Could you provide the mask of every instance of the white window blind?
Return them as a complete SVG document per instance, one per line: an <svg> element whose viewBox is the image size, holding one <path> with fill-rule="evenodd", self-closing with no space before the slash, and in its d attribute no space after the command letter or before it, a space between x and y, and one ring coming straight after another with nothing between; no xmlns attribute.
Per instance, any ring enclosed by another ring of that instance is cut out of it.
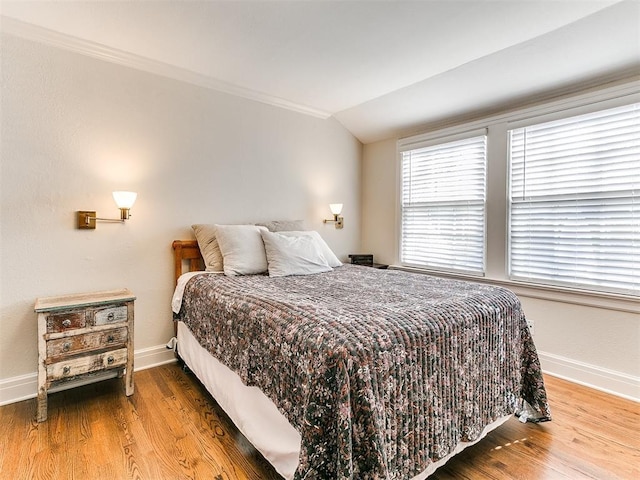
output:
<svg viewBox="0 0 640 480"><path fill-rule="evenodd" d="M483 275L485 266L485 193L486 161L486 134L469 138L403 151L401 159L402 194L401 211L401 236L400 259L403 264L442 270L452 270Z"/></svg>
<svg viewBox="0 0 640 480"><path fill-rule="evenodd" d="M509 271L511 278L547 284L575 286L589 289L640 294L640 103L531 126L510 130L510 188Z"/></svg>

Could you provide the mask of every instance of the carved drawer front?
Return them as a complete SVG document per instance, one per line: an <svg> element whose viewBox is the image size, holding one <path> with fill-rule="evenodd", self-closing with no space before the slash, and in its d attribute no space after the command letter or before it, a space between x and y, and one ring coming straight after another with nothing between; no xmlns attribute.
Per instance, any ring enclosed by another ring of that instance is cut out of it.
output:
<svg viewBox="0 0 640 480"><path fill-rule="evenodd" d="M48 315L46 320L48 333L61 332L86 327L86 318L85 311L70 311L72 312L57 313Z"/></svg>
<svg viewBox="0 0 640 480"><path fill-rule="evenodd" d="M127 340L127 327L123 327L107 331L90 333L72 336L55 340L49 340L47 343L47 358L49 362L57 360L59 358L66 357L89 351L93 351L105 348L113 348L124 345Z"/></svg>
<svg viewBox="0 0 640 480"><path fill-rule="evenodd" d="M113 306L100 309L95 311L94 318L94 325L100 325L118 323L123 323L127 321L127 305L121 305L119 306Z"/></svg>
<svg viewBox="0 0 640 480"><path fill-rule="evenodd" d="M123 348L117 350L105 352L98 354L64 360L47 366L47 379L50 381L60 380L65 378L69 378L87 373L101 371L125 365L127 361L127 349Z"/></svg>

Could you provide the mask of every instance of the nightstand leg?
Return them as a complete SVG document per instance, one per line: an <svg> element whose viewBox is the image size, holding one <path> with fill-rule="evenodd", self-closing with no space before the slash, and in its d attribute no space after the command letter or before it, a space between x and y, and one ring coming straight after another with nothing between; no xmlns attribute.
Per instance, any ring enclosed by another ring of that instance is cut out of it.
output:
<svg viewBox="0 0 640 480"><path fill-rule="evenodd" d="M128 326L127 345L128 355L125 372L125 388L126 396L131 396L134 392L133 374L134 368L134 303L132 301L127 304L128 308Z"/></svg>
<svg viewBox="0 0 640 480"><path fill-rule="evenodd" d="M37 422L44 422L47 418L48 400L46 391L44 392L38 392L37 401Z"/></svg>
<svg viewBox="0 0 640 480"><path fill-rule="evenodd" d="M47 330L45 313L38 313L38 351L39 355L37 384L38 388L37 401L37 422L44 422L47 418L48 401L47 392L49 386L47 382L46 358L47 354L46 347L46 336Z"/></svg>
<svg viewBox="0 0 640 480"><path fill-rule="evenodd" d="M131 368L127 368L125 376L125 390L126 396L131 396L134 392L133 373L133 369Z"/></svg>

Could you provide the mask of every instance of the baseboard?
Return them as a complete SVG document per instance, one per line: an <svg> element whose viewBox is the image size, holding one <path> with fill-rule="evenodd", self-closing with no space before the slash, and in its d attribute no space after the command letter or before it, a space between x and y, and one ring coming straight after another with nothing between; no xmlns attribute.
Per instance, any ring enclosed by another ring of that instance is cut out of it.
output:
<svg viewBox="0 0 640 480"><path fill-rule="evenodd" d="M4 380L0 380L0 405L4 405L21 401L36 397L37 391L37 373L33 373L11 378ZM167 349L165 345L162 345L134 351L134 371L137 371L169 363L175 362L176 358L173 350ZM66 388L71 388L96 381L95 378L91 380L80 380L76 382L70 382L62 387L55 388L51 390L52 392ZM106 373L98 379L104 379L114 377L116 373L104 372Z"/></svg>
<svg viewBox="0 0 640 480"><path fill-rule="evenodd" d="M135 366L134 371L142 370L158 366L169 363L172 363L176 361L176 356L173 350L167 348L165 344L135 351L134 354L134 364Z"/></svg>
<svg viewBox="0 0 640 480"><path fill-rule="evenodd" d="M561 378L579 384L634 401L640 402L640 378L620 372L607 369L549 353L538 351L541 364L544 373Z"/></svg>

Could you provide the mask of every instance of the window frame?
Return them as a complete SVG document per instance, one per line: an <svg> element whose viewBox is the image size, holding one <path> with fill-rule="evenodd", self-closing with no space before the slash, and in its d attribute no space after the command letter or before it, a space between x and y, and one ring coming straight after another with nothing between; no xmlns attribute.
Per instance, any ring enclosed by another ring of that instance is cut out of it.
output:
<svg viewBox="0 0 640 480"><path fill-rule="evenodd" d="M513 252L512 233L511 225L513 218L512 214L513 208L512 191L512 184L513 168L511 144L512 136L510 132L525 128L542 125L556 121L578 117L631 105L639 104L636 102L622 102L615 105L601 104L588 106L594 108L583 108L573 109L539 117L533 117L524 121L508 123L506 131L507 139L507 204L506 213L507 217L506 224L506 248L505 275L508 280L516 282L547 287L558 287L573 290L582 290L605 294L609 293L636 296L640 296L640 291L636 295L633 289L626 289L602 286L587 282L554 281L548 278L536 278L535 274L528 277L512 273ZM600 192L591 192L591 195L599 196ZM575 194L567 194L569 198Z"/></svg>
<svg viewBox="0 0 640 480"><path fill-rule="evenodd" d="M413 137L403 142L399 142L397 151L398 159L398 192L397 199L398 205L397 256L398 262L402 267L415 268L426 271L464 275L474 277L485 277L487 267L487 190L488 168L488 144L489 140L487 127L441 136L425 136ZM428 265L421 265L402 261L403 221L403 154L410 151L452 143L484 135L485 150L484 167L484 187L482 241L482 267L481 271L453 268L447 268Z"/></svg>
<svg viewBox="0 0 640 480"><path fill-rule="evenodd" d="M435 121L422 125L422 133L411 132L408 136L395 139L395 209L394 260L390 262L392 268L456 279L478 281L504 286L525 297L636 313L640 312L640 296L552 285L544 285L509 279L507 275L508 172L507 145L507 129L600 110L640 101L640 80L628 79L622 81L598 88L574 92L568 92L561 96L540 97L528 106L517 105L512 109L494 114L476 114L451 120ZM481 277L452 272L440 272L422 268L402 265L400 261L401 211L401 158L400 149L423 142L461 134L480 129L488 129L487 151L488 161L487 170L486 265L485 276Z"/></svg>

